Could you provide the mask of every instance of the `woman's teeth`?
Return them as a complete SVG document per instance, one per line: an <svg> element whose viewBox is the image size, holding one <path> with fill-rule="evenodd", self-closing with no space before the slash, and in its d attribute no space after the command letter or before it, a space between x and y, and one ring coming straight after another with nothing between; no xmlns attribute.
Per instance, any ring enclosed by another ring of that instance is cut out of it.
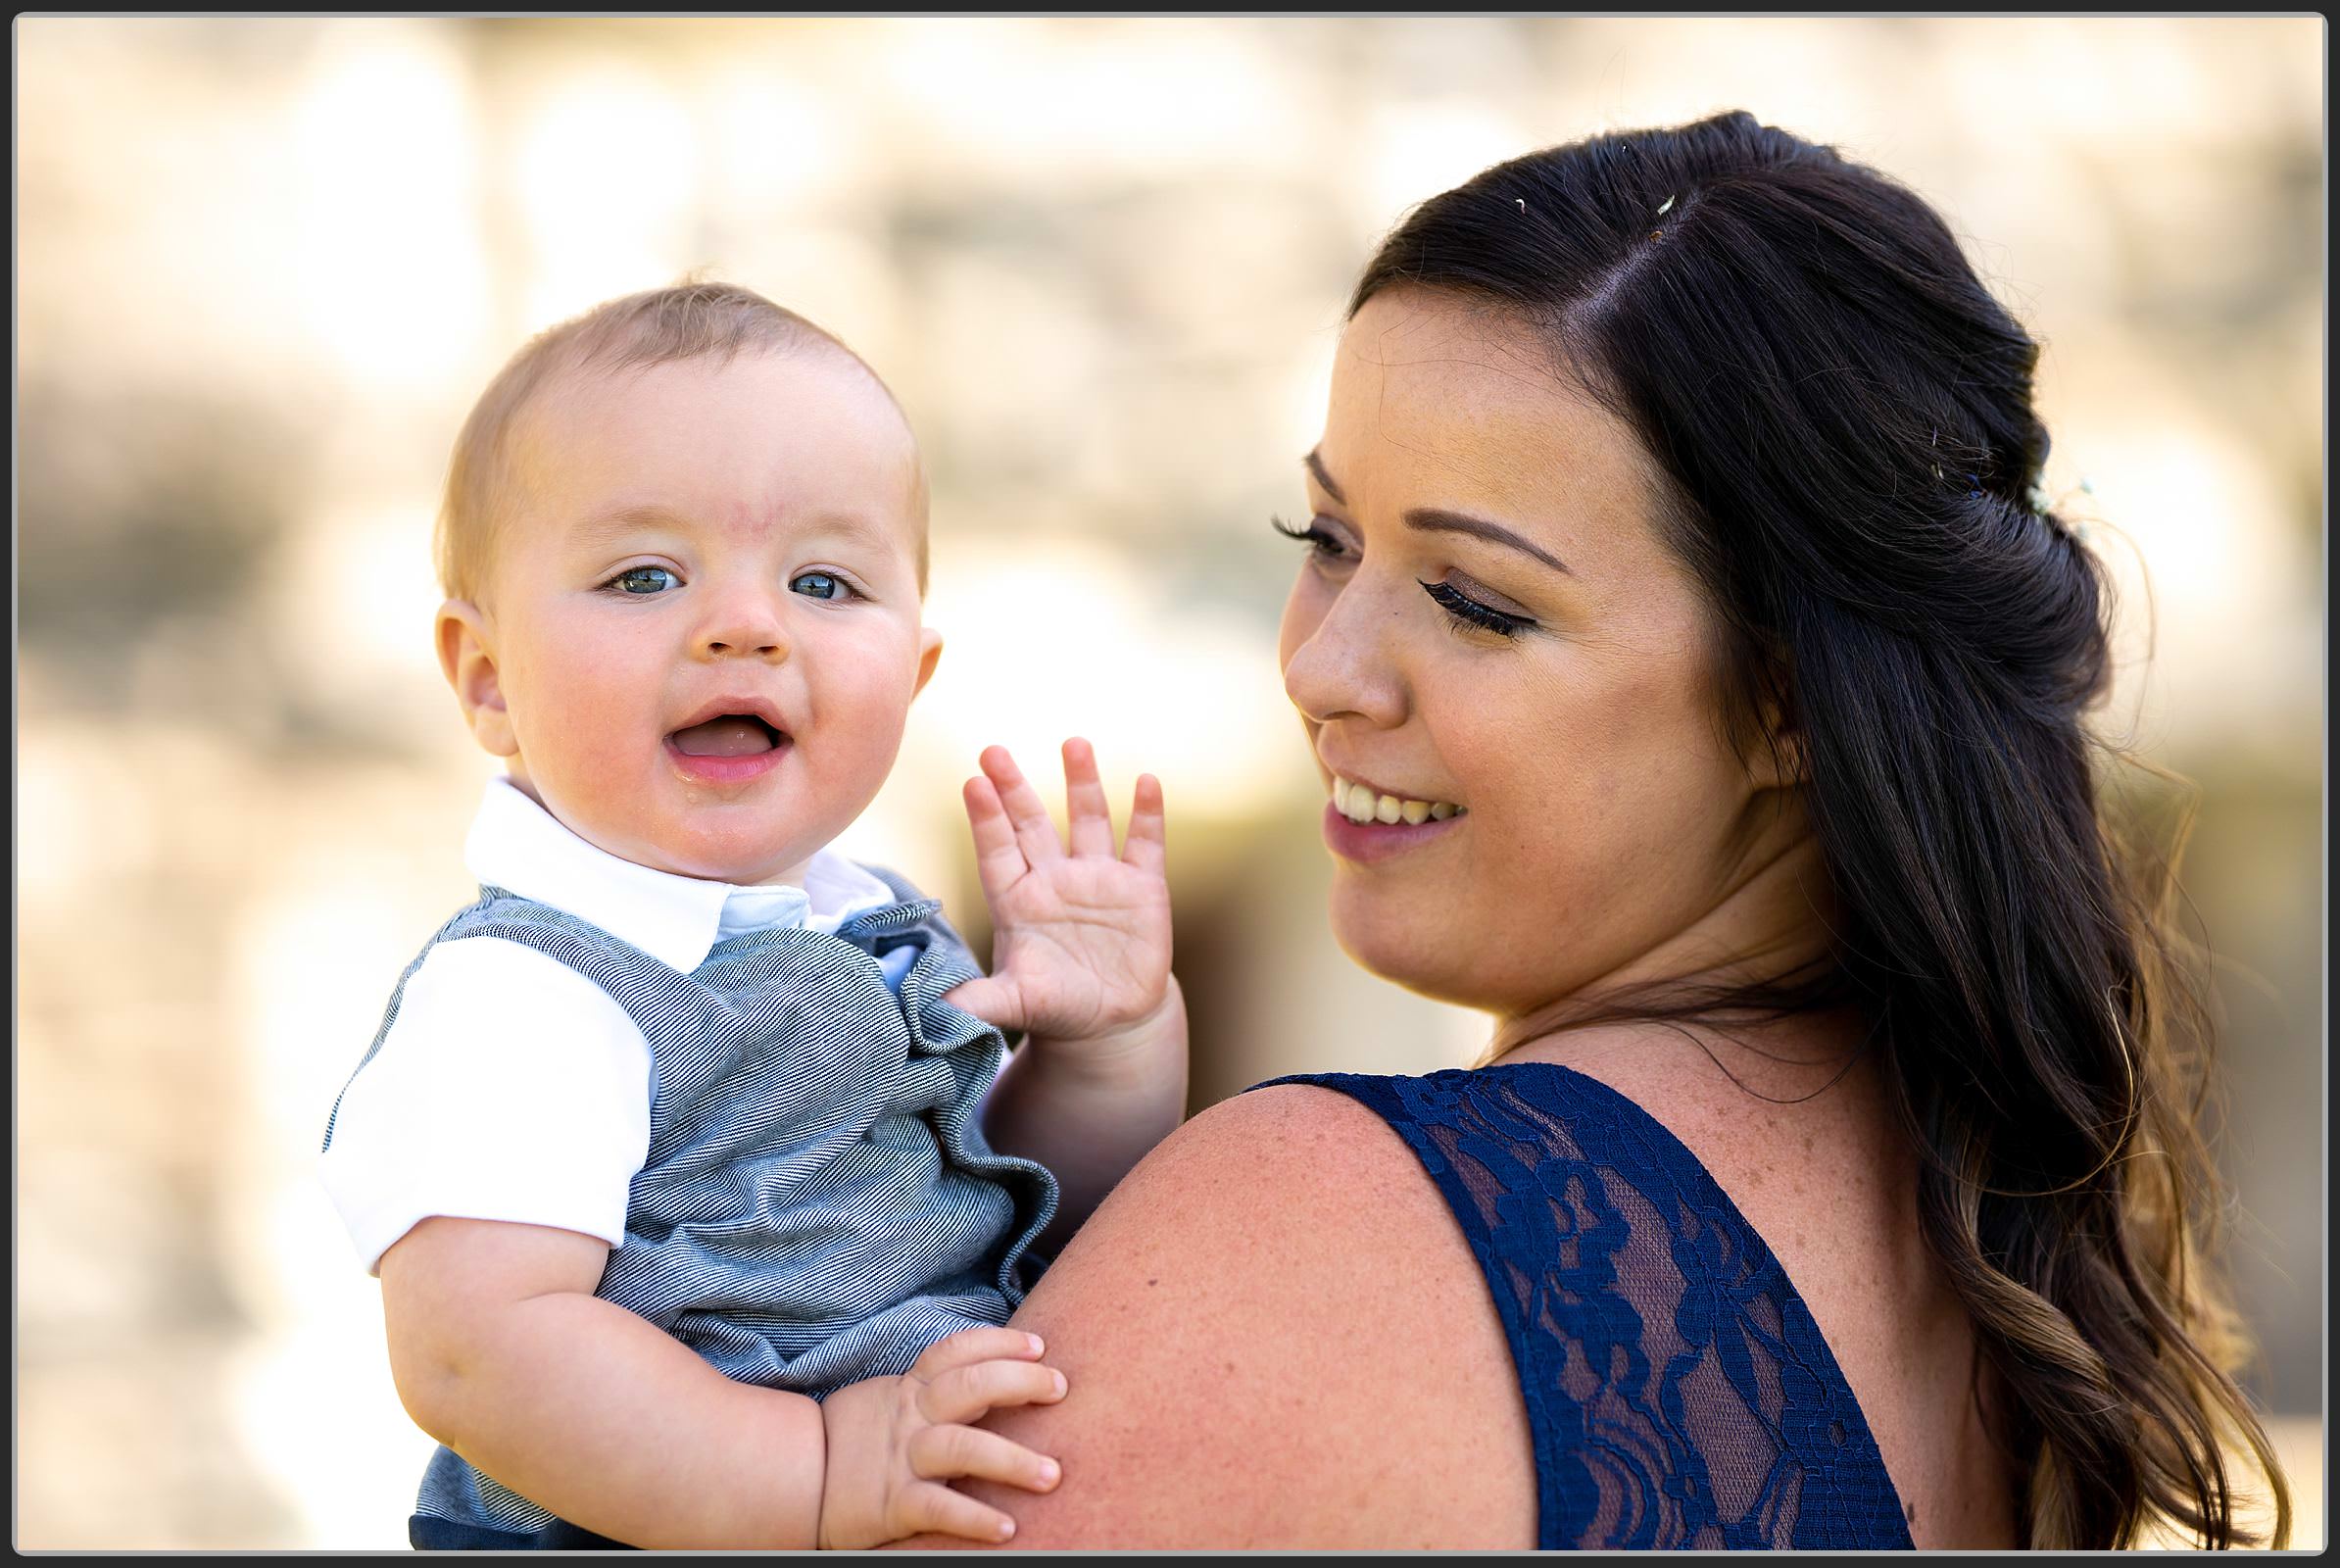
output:
<svg viewBox="0 0 2340 1568"><path fill-rule="evenodd" d="M1335 776L1332 789L1332 801L1337 810L1353 822L1367 822L1418 824L1426 820L1440 820L1465 813L1465 808L1449 803L1402 799L1377 793L1367 786Z"/></svg>

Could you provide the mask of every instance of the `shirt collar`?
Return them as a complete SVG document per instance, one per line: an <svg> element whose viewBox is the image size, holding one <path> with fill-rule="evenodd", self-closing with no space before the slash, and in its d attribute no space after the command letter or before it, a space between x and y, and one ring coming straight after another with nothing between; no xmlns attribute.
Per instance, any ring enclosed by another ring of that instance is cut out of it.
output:
<svg viewBox="0 0 2340 1568"><path fill-rule="evenodd" d="M718 940L747 932L803 925L831 932L853 916L900 902L884 881L843 856L824 848L810 859L803 888L785 885L740 886L661 872L609 854L578 836L504 776L489 780L465 843L465 865L481 882L556 907L595 924L680 972L696 970Z"/></svg>

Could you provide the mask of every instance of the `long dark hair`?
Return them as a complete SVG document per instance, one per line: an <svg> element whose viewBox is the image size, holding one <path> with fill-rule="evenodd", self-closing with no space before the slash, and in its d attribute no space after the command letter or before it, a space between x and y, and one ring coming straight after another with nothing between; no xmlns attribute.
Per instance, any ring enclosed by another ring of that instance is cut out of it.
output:
<svg viewBox="0 0 2340 1568"><path fill-rule="evenodd" d="M1384 242L1355 289L1350 314L1383 289L1413 286L1511 314L1640 438L1666 477L1662 526L1716 609L1728 722L1802 753L1805 804L1840 904L1830 966L1707 1001L1741 1017L1853 996L1870 1011L1897 1112L1921 1154L1920 1217L1998 1377L1985 1418L2010 1459L2028 1546L2096 1549L2135 1544L2159 1516L2213 1545L2245 1544L2226 1443L2239 1437L2273 1494L2276 1545L2288 1540L2289 1496L2264 1430L2230 1372L2242 1343L2204 1251L2218 1190L2200 1127L2208 1019L2172 920L2173 858L2124 848L2107 793L2120 753L2081 722L2107 690L2109 590L2099 562L2037 492L2050 440L2032 406L2037 344L1978 280L1941 218L1895 180L1739 112L1670 129L1604 134L1504 163L1417 208Z"/></svg>

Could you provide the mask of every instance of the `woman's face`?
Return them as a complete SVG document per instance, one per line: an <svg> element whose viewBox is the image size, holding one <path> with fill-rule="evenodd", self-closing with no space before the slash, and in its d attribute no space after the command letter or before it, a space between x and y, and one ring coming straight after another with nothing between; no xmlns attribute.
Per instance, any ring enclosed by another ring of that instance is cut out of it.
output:
<svg viewBox="0 0 2340 1568"><path fill-rule="evenodd" d="M1629 428L1545 366L1533 328L1419 290L1377 294L1348 324L1340 343L1324 437L1304 466L1313 535L1282 621L1280 660L1329 793L1347 780L1321 824L1337 865L1331 914L1342 949L1372 971L1430 996L1516 1017L1587 989L1709 971L1746 936L1728 911L1780 847L1766 786L1723 738L1705 601L1684 567L1661 542L1653 519L1654 468Z"/></svg>

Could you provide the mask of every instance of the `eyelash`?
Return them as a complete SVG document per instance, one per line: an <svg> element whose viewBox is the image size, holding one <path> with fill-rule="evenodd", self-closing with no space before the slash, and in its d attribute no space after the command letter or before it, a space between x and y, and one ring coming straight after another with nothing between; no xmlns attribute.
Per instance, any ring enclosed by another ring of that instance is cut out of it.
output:
<svg viewBox="0 0 2340 1568"><path fill-rule="evenodd" d="M1310 542L1315 555L1328 558L1339 558L1341 553L1339 541L1313 520L1304 528L1294 528L1280 516L1272 515L1269 520L1273 530L1291 540Z"/></svg>
<svg viewBox="0 0 2340 1568"><path fill-rule="evenodd" d="M1507 638L1514 637L1536 624L1532 618L1503 612L1476 601L1446 583L1417 580L1428 595L1446 612L1452 624ZM1312 520L1306 528L1295 528L1280 517L1271 516L1271 528L1288 538L1309 543L1319 558L1340 559L1343 553L1338 540Z"/></svg>
<svg viewBox="0 0 2340 1568"><path fill-rule="evenodd" d="M1536 624L1531 618L1494 610L1470 598L1446 583L1421 581L1420 586L1457 622L1506 638L1513 637Z"/></svg>

